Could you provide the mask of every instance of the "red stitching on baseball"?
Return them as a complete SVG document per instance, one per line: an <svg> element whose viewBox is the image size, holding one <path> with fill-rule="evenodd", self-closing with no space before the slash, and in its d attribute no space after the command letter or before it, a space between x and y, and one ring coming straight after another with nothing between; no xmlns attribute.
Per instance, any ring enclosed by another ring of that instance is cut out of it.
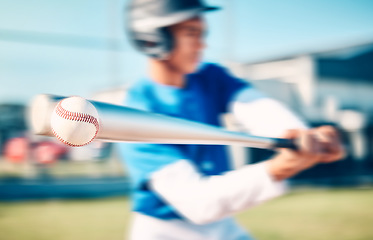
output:
<svg viewBox="0 0 373 240"><path fill-rule="evenodd" d="M52 129L53 134L55 135L58 140L67 145L73 147L79 147L84 146L92 142L95 138L96 137L99 130L99 124L97 119L89 114L72 112L67 110L62 107L62 102L65 100L61 100L58 104L55 110L57 115L65 119L74 121L83 122L94 124L96 131L92 139L86 143L82 144L73 144L64 140L55 132L53 128Z"/></svg>

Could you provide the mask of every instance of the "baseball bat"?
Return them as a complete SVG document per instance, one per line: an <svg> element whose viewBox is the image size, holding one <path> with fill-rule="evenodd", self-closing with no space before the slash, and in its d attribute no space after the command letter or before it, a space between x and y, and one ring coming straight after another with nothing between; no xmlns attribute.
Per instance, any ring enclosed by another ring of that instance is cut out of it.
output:
<svg viewBox="0 0 373 240"><path fill-rule="evenodd" d="M139 142L154 143L177 144L194 144L217 145L239 145L248 147L269 149L284 148L297 149L297 145L291 139L270 138L250 135L245 133L229 131L223 128L215 126L197 122L139 110L117 105L96 101L89 100L97 110L99 116L100 124L99 130L95 139L112 142ZM62 96L41 94L34 98L29 108L29 124L32 132L37 135L54 136L51 129L50 118L53 110L57 103L66 97Z"/></svg>

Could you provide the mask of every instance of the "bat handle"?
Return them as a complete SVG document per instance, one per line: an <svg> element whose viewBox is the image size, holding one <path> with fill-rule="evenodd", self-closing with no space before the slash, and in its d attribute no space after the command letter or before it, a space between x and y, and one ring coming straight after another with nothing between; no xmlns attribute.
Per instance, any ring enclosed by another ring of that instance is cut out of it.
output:
<svg viewBox="0 0 373 240"><path fill-rule="evenodd" d="M295 150L295 151L299 149L299 148L294 139L285 139L277 138L279 139L275 139L273 146L275 148L286 148L290 149Z"/></svg>

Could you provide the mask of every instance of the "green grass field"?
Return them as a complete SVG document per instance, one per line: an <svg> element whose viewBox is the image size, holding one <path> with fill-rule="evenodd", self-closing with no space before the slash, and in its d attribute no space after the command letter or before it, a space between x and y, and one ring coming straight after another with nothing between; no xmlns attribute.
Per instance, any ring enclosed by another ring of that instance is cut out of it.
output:
<svg viewBox="0 0 373 240"><path fill-rule="evenodd" d="M315 189L297 190L288 195L264 204L260 206L242 213L237 216L238 221L246 228L250 230L257 239L266 240L296 239L307 240L364 240L373 239L373 188L367 189L348 189L326 190ZM82 239L97 240L108 239L112 240L119 239L123 240L128 229L130 216L129 203L128 198L115 198L94 200L44 201L0 203L0 240L78 240Z"/></svg>

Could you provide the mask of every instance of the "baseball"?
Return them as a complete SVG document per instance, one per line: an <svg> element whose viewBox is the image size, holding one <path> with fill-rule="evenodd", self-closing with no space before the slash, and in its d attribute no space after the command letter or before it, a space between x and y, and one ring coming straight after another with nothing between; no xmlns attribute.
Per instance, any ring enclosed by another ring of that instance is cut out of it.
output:
<svg viewBox="0 0 373 240"><path fill-rule="evenodd" d="M51 126L53 134L62 142L67 145L74 147L78 147L86 145L90 143L96 136L99 130L99 118L98 113L95 107L88 101L82 97L74 96L61 100L54 109L52 113L51 120Z"/></svg>

